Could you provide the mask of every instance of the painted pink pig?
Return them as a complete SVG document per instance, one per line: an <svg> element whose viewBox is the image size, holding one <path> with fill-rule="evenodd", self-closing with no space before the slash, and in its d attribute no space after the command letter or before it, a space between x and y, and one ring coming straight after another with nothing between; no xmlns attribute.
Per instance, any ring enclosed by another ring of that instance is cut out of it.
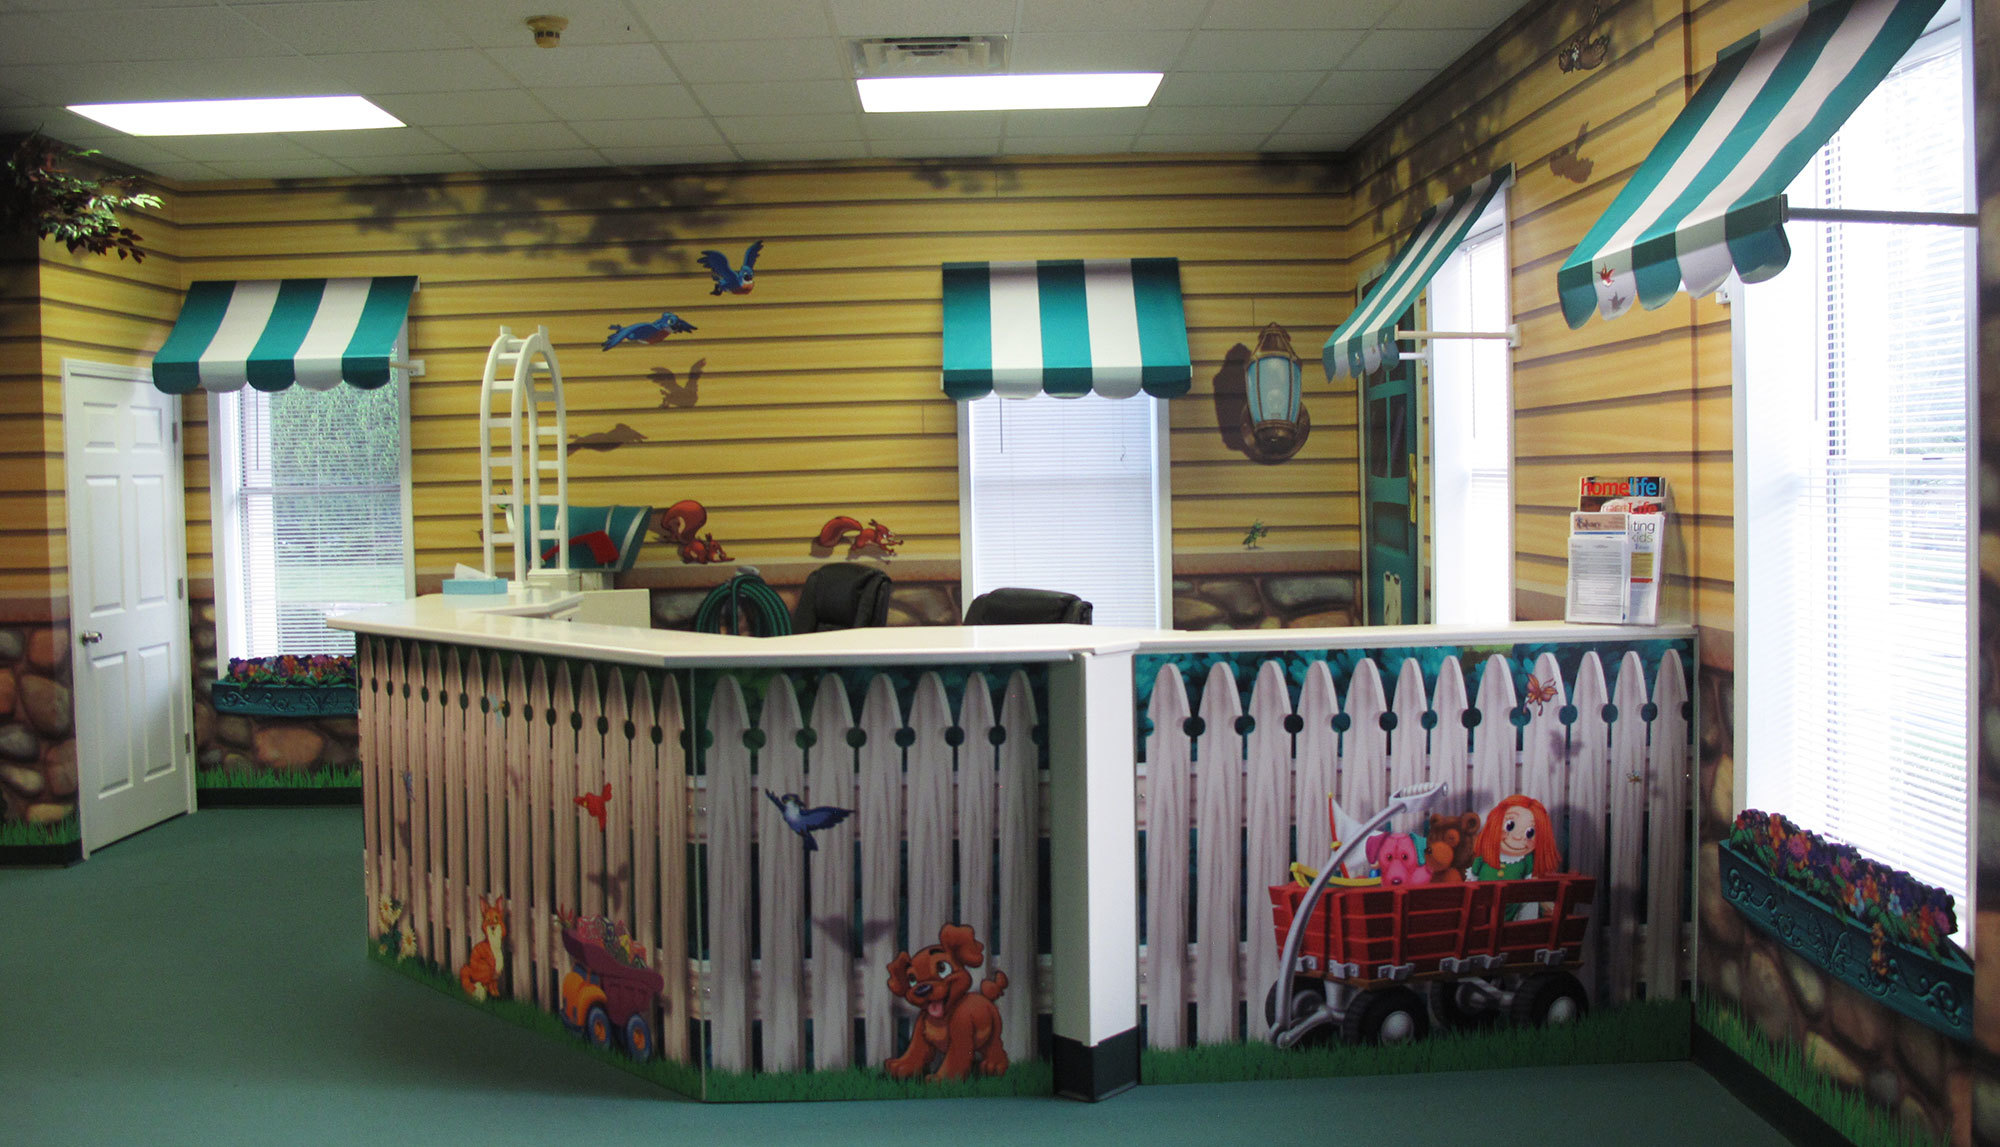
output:
<svg viewBox="0 0 2000 1147"><path fill-rule="evenodd" d="M1406 833L1384 833L1370 837L1365 845L1368 864L1379 870L1382 882L1386 886L1417 885L1431 882L1431 873L1423 864L1412 837Z"/></svg>

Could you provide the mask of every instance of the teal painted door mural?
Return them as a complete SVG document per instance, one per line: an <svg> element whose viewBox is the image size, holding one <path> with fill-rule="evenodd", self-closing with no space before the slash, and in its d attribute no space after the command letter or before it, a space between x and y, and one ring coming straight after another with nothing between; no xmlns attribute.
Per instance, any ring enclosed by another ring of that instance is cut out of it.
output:
<svg viewBox="0 0 2000 1147"><path fill-rule="evenodd" d="M1363 380L1360 388L1364 503L1362 510L1364 581L1368 625L1414 624L1430 620L1420 614L1421 538L1416 517L1416 451L1418 406L1415 364L1399 359ZM1399 329L1413 328L1414 310L1398 319Z"/></svg>

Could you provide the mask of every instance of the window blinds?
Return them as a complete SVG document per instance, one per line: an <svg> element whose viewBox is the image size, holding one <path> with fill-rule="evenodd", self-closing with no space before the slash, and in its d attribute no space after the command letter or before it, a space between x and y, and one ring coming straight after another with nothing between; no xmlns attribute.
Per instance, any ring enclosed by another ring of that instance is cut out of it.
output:
<svg viewBox="0 0 2000 1147"><path fill-rule="evenodd" d="M319 391L295 388L269 393L246 388L219 400L238 403L235 479L238 578L232 618L240 618L241 634L232 636L233 651L242 656L353 652L354 635L325 627L326 615L404 599L405 583L400 378L374 390L340 387Z"/></svg>
<svg viewBox="0 0 2000 1147"><path fill-rule="evenodd" d="M1114 400L1091 394L1070 400L1041 395L1022 401L991 396L965 403L968 430L970 554L966 576L966 598L1000 587L1039 588L1073 593L1093 603L1095 625L1161 625L1160 590L1161 509L1158 476L1165 464L1155 399L1144 395Z"/></svg>

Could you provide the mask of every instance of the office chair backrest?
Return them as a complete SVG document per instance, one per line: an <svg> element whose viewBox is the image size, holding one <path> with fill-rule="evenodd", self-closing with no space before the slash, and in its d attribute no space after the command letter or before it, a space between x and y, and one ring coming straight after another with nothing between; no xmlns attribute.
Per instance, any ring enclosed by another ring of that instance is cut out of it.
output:
<svg viewBox="0 0 2000 1147"><path fill-rule="evenodd" d="M813 570L802 585L792 618L794 633L806 633L886 626L892 579L879 568L852 562L831 562Z"/></svg>
<svg viewBox="0 0 2000 1147"><path fill-rule="evenodd" d="M1073 594L1057 591L1012 587L1003 587L978 595L968 606L964 621L968 625L1069 623L1089 625L1092 621L1093 604Z"/></svg>

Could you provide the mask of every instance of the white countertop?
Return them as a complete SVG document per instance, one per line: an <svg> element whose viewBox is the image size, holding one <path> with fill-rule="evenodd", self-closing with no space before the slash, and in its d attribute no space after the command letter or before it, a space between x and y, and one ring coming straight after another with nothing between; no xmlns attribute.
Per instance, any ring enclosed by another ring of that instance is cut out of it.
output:
<svg viewBox="0 0 2000 1147"><path fill-rule="evenodd" d="M520 615L520 611L558 607L563 600L432 596L329 618L330 627L378 636L463 644L477 647L652 667L875 664L935 664L983 660L1010 662L1063 661L1080 654L1199 652L1609 641L1688 638L1696 632L1689 626L1598 626L1526 621L1495 627L1414 626L1212 631L1186 631L1068 625L883 627L769 638L745 637L552 620Z"/></svg>

